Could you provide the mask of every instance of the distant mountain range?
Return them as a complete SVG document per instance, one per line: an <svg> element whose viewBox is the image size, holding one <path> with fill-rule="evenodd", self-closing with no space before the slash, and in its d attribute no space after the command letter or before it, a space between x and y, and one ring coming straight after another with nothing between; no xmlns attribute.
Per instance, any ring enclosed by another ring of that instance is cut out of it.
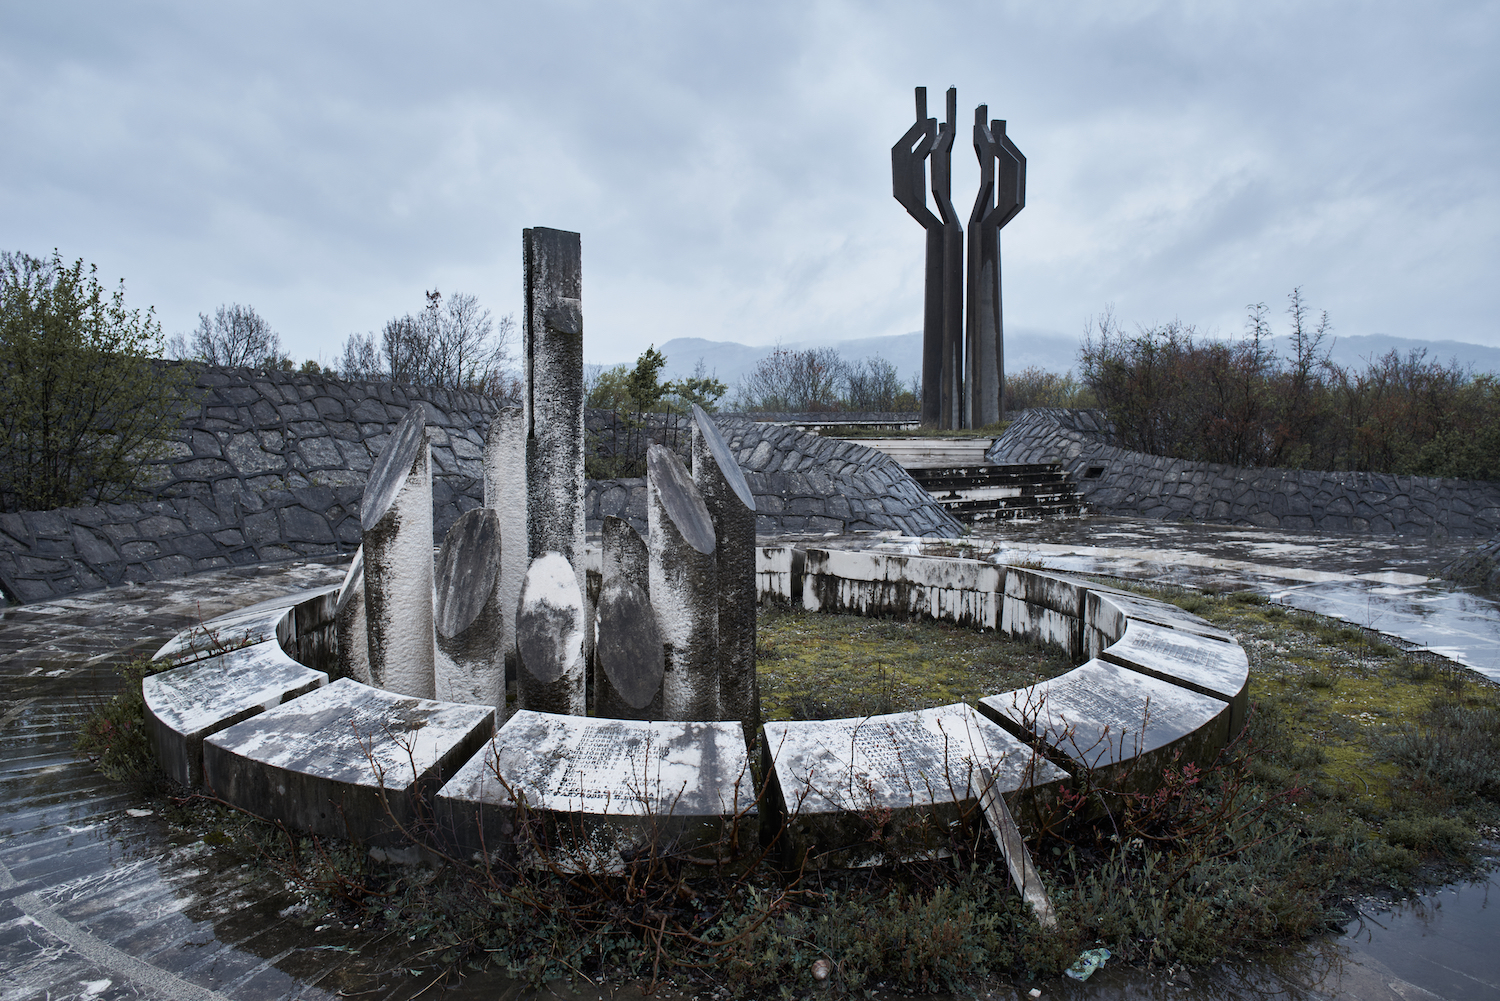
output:
<svg viewBox="0 0 1500 1001"><path fill-rule="evenodd" d="M761 360L773 351L773 347L754 347L732 342L721 342L698 338L676 338L659 346L667 358L663 378L678 378L692 374L699 360L703 361L705 369L733 389L742 376L749 374ZM904 383L921 374L921 335L920 331L899 335L852 339L834 342L816 341L782 343L781 347L794 350L831 347L849 362L877 356L894 363ZM1077 367L1078 339L1024 328L1006 332L1006 369L1016 371L1034 365L1050 371L1064 372Z"/></svg>
<svg viewBox="0 0 1500 1001"><path fill-rule="evenodd" d="M1343 367L1363 369L1370 360L1395 350L1404 357L1413 350L1426 350L1427 358L1447 364L1454 361L1479 373L1500 373L1500 348L1450 340L1427 341L1378 334L1337 337L1329 354L1332 360ZM706 371L733 388L775 349L696 338L675 338L659 346L667 359L662 378L679 378L691 375L701 358ZM1032 365L1055 373L1078 372L1080 339L1043 330L1016 328L1006 332L1005 359L1007 372L1018 372ZM907 334L833 341L786 342L781 347L796 350L833 347L849 362L877 356L893 362L905 383L921 372L921 332ZM1287 338L1273 338L1273 346L1284 356L1288 353Z"/></svg>

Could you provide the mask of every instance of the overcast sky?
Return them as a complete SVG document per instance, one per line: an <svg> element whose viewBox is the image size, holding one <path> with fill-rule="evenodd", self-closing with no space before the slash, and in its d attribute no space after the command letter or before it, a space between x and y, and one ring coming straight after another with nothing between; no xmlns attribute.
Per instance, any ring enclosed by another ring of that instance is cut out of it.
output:
<svg viewBox="0 0 1500 1001"><path fill-rule="evenodd" d="M679 335L757 343L902 334L920 328L923 233L891 197L889 148L913 122L912 87L923 84L939 117L945 88L959 88L954 197L966 219L978 172L966 125L983 102L1028 157L1027 207L1002 233L1006 325L1075 334L1109 303L1128 324L1180 319L1230 334L1242 330L1246 303L1265 301L1279 313L1294 285L1346 335L1375 333L1500 345L1500 4L1492 3L847 3L615 3L269 4L0 2L0 247L95 262L109 281L124 277L129 303L155 307L169 336L223 302L253 304L296 358L335 359L346 336L422 306L424 289L474 292L497 316L520 311L520 229L544 225L583 233L586 358L614 363Z"/></svg>

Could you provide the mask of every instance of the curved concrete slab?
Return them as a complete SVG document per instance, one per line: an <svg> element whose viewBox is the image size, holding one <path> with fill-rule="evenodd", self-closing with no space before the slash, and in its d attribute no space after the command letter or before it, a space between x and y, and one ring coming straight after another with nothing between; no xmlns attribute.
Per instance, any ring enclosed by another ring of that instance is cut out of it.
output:
<svg viewBox="0 0 1500 1001"><path fill-rule="evenodd" d="M407 833L418 833L419 801L437 790L494 732L494 708L455 704L398 695L343 679L219 732L204 741L204 783L211 791L235 807L304 831L376 843L400 842Z"/></svg>

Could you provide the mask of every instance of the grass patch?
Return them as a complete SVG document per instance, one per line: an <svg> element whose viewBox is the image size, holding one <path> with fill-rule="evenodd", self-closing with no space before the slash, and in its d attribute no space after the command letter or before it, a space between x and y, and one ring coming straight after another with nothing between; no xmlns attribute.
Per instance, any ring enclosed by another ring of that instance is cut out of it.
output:
<svg viewBox="0 0 1500 1001"><path fill-rule="evenodd" d="M766 608L759 613L757 627L757 667L763 714L766 719L828 719L881 714L977 700L984 696L1010 690L1061 674L1075 666L1064 653L988 632L981 633L944 622L887 620Z"/></svg>

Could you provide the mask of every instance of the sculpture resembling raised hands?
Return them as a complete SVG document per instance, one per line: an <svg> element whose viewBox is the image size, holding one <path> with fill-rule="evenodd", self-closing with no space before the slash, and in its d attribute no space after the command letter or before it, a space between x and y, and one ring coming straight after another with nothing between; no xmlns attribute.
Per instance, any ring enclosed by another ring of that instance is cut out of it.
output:
<svg viewBox="0 0 1500 1001"><path fill-rule="evenodd" d="M1003 328L1000 274L999 232L1024 206L1025 158L1006 134L1003 119L985 124L987 107L980 104L975 113L974 144L981 171L979 190L970 218L967 262L964 258L963 229L951 202L951 154L956 135L956 87L947 90L945 122L927 117L925 88L917 87L915 123L892 149L893 197L927 230L924 295L922 423L935 428L981 427L998 422L1002 413L1003 375ZM932 160L931 186L937 210L936 214L926 204L926 160ZM968 274L967 306L965 310L964 272Z"/></svg>

